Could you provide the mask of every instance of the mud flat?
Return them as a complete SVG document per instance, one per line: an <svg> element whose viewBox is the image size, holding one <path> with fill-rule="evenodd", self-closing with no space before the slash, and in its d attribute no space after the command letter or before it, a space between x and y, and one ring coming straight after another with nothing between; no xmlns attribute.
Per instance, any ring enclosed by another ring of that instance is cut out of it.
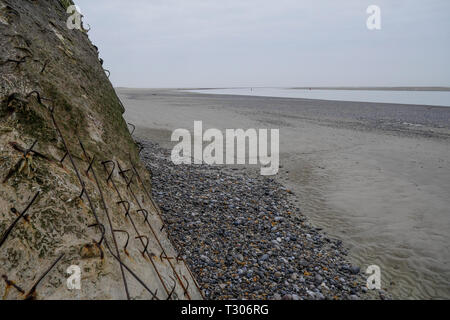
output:
<svg viewBox="0 0 450 320"><path fill-rule="evenodd" d="M173 90L117 89L126 109L125 118L137 126L135 135L159 143L164 147L171 148L170 133L179 127L192 130L194 120L202 120L204 128L280 128L280 160L283 167L274 180L294 192L301 213L317 228L322 228L329 236L339 238L349 250L348 258L352 265L359 266L363 272L368 265L379 264L382 274L382 288L397 298L450 298L450 253L448 246L450 239L450 200L447 193L450 188L450 108L296 99L197 94Z"/></svg>

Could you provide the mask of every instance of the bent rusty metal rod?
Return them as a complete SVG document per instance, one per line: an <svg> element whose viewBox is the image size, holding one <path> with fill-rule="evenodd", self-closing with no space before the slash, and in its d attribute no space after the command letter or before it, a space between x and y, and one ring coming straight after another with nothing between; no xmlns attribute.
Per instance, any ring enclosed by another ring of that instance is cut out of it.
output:
<svg viewBox="0 0 450 320"><path fill-rule="evenodd" d="M77 167L73 159L72 155L62 134L54 116L54 106L50 110L51 117L54 125L61 139L66 150L67 156L69 156L72 166L76 174L83 191L85 190L85 184L80 175ZM105 240L105 245L110 253L137 281L152 295L153 299L157 299L156 292L154 293L126 264L122 262L120 258L115 255L108 244L107 240ZM85 192L89 205L97 223L100 225L100 222L90 197L88 193Z"/></svg>
<svg viewBox="0 0 450 320"><path fill-rule="evenodd" d="M144 209L143 209L133 190L130 187L132 180L134 176L139 176L136 169L131 161L131 156L130 161L132 165L133 169L133 174L127 184L127 187L137 203L140 208L141 209L137 211L148 212ZM185 297L186 295L190 300L191 298L180 277L174 266L169 259L168 262L172 270L181 286L184 291ZM147 218L148 218L148 213L144 220L148 224L147 225L153 234L159 245L162 251L160 257L161 261L164 254L167 258L167 255L164 248L160 242L153 228L149 222ZM119 169L122 174L121 175L126 183L127 178L125 173L131 169L129 169L124 171L120 168L120 164L118 162ZM165 226L163 221L161 217L160 218L163 228L162 226L161 231ZM201 290L197 284L195 284L201 293ZM170 240L170 236L171 235L167 234ZM185 263L185 267L188 268L186 264ZM193 274L189 271L191 276ZM196 280L193 278L194 282Z"/></svg>
<svg viewBox="0 0 450 320"><path fill-rule="evenodd" d="M92 225L88 225L88 227L96 227L96 226L100 227L102 235L101 233L101 239L98 241L95 242L99 245L101 245L104 239L105 239L105 235L106 231L105 228L103 224L97 225L99 224L90 224Z"/></svg>
<svg viewBox="0 0 450 320"><path fill-rule="evenodd" d="M40 72L41 73L43 73L47 67L50 62L50 60L46 60Z"/></svg>
<svg viewBox="0 0 450 320"><path fill-rule="evenodd" d="M187 286L186 289L187 290L188 289L190 284L187 278L183 275L183 277L186 281Z"/></svg>
<svg viewBox="0 0 450 320"><path fill-rule="evenodd" d="M165 223L162 217L161 211L159 207L154 201L146 187L138 171L131 158L131 155L129 154L130 163L131 163L133 171L140 183L151 203L153 207L156 211L159 218L161 222L162 226L160 230L161 231L166 227ZM178 247L175 243L170 234L167 228L166 229L166 233L172 245L175 249ZM193 278L193 279L195 283L195 279ZM200 289L197 284L196 284L199 289Z"/></svg>
<svg viewBox="0 0 450 320"><path fill-rule="evenodd" d="M32 149L36 144L38 140L36 139L31 146L31 147L23 151L23 155L21 159L16 163L14 167L10 169L10 170L2 182L3 183L7 182L12 175L19 170L20 167L23 161L25 161L29 153L33 151Z"/></svg>
<svg viewBox="0 0 450 320"><path fill-rule="evenodd" d="M36 90L35 90L31 91L31 92L27 94L26 98L28 98L32 96L34 94L35 94L39 104L44 105L42 101L45 98L41 98L41 97L40 93Z"/></svg>
<svg viewBox="0 0 450 320"><path fill-rule="evenodd" d="M115 191L119 198L118 204L122 204L125 211L125 215L131 223L146 253L161 283L167 294L169 294L169 290L164 282L160 273L153 260L153 257L145 250L146 246L133 220L130 214L130 204L128 201L124 200L112 177L113 171L115 169L115 165L110 173L108 171L105 164L110 163L114 163L109 160L107 161L103 161L102 163Z"/></svg>
<svg viewBox="0 0 450 320"><path fill-rule="evenodd" d="M130 135L133 135L134 131L135 131L136 127L135 125L131 123L126 123L131 126L132 126L132 132L131 130Z"/></svg>
<svg viewBox="0 0 450 320"><path fill-rule="evenodd" d="M8 143L11 147L17 151L21 152L23 154L25 153L27 149L19 145L17 142L12 141ZM36 156L50 161L49 157L41 153L34 150L30 150L29 153Z"/></svg>
<svg viewBox="0 0 450 320"><path fill-rule="evenodd" d="M103 161L102 164L104 167L105 171L107 171L106 166L106 164L111 163L113 166L112 170L108 173L108 176L106 180L108 184L110 180L114 171L115 167L115 162L110 160L106 160L108 161Z"/></svg>
<svg viewBox="0 0 450 320"><path fill-rule="evenodd" d="M162 226L160 231L162 231L165 227L165 223L162 217L161 211L159 207L154 201L146 187L138 171L131 158L131 155L129 155L130 162L134 171L134 175L135 174L151 203L153 207L156 211L159 218L163 226ZM167 229L166 227L166 233L173 247L176 248L178 247L175 243ZM197 288L200 290L199 286L196 284ZM194 282L196 282L196 281L194 277L193 278ZM187 264L186 267L188 268Z"/></svg>
<svg viewBox="0 0 450 320"><path fill-rule="evenodd" d="M162 217L161 211L159 207L154 201L149 192L145 186L144 182L131 158L131 154L129 154L129 159L133 170L135 175L139 181L144 191L151 203L153 207L156 211L159 218L161 222L163 227L161 228L161 232L164 227L165 223ZM203 298L203 296L202 291L196 280L189 267L184 259L177 259L177 261L180 260L184 263L186 268L187 268L194 283ZM169 232L167 228L166 229L166 233L169 240L174 248L176 249L177 247ZM182 286L184 290L184 286L178 276L178 278ZM165 252L163 253L167 256Z"/></svg>
<svg viewBox="0 0 450 320"><path fill-rule="evenodd" d="M127 184L127 187L138 206L140 211L146 210L142 208L142 206L134 192L131 187L132 180L135 175L137 176L135 172L136 170L133 171L133 175L127 183L127 178L124 172L121 168L119 163L117 162L122 177ZM168 262L173 272L177 278L177 279L188 298L190 300L191 298L184 285L178 273L173 265L169 259ZM144 220L151 231L159 246L163 254L167 256L166 252L153 228L147 219Z"/></svg>
<svg viewBox="0 0 450 320"><path fill-rule="evenodd" d="M19 292L22 294L25 294L25 291L20 287L13 281L8 279L9 278L5 275L2 275L2 279L3 278L5 282L7 287L13 287ZM6 293L5 294L6 296Z"/></svg>
<svg viewBox="0 0 450 320"><path fill-rule="evenodd" d="M131 156L129 153L129 159L135 175L137 176L137 178L142 186L143 189L145 193L149 199L153 207L157 213L162 223L164 224L159 207L156 204L151 196L144 183L143 180L140 175L131 158Z"/></svg>
<svg viewBox="0 0 450 320"><path fill-rule="evenodd" d="M5 232L0 240L0 247L4 244L9 235L12 231L16 225L25 215L28 210L34 202L39 194L40 194L39 190L34 196L27 206L23 211L13 222L10 226Z"/></svg>
<svg viewBox="0 0 450 320"><path fill-rule="evenodd" d="M55 127L61 139L63 144L66 151L65 155L64 156L61 160L60 162L62 163L66 157L67 156L69 156L69 159L76 174L82 188L82 192L81 195L82 195L85 188L85 184L80 175L74 161L71 153L59 127L54 116L54 107L50 109L50 111L51 117ZM95 212L95 210L93 213L96 220L98 224L100 224L99 220Z"/></svg>
<svg viewBox="0 0 450 320"><path fill-rule="evenodd" d="M137 213L142 212L144 217L144 222L147 222L148 220L148 216L149 214L147 210L143 209L140 209L136 211L139 212Z"/></svg>
<svg viewBox="0 0 450 320"><path fill-rule="evenodd" d="M130 203L128 201L124 200L125 201L118 201L117 203L118 205L121 204L125 205L126 203L126 207L124 207L126 212L125 213L125 217L128 217L130 213Z"/></svg>
<svg viewBox="0 0 450 320"><path fill-rule="evenodd" d="M34 297L34 295L37 287L40 283L45 277L56 265L64 256L65 255L64 253L60 255L56 260L41 276L37 281L26 295L25 298L26 300L35 298Z"/></svg>
<svg viewBox="0 0 450 320"><path fill-rule="evenodd" d="M143 235L140 236L136 236L135 239L143 238L147 240L146 241L144 249L141 253L144 257L145 252L146 253L148 254L147 247L148 249L149 239L147 236Z"/></svg>
<svg viewBox="0 0 450 320"><path fill-rule="evenodd" d="M115 247L117 256L118 256L120 260L120 254L117 243L112 223L103 193L96 175L93 165L95 158L95 154L91 160L86 151L80 139L77 137L81 148L86 159L89 163L88 169L86 171L86 175L91 171L98 189L103 206L108 222L113 239L113 243ZM120 264L120 267L123 280L126 293L127 299L130 300L130 298L127 281L125 275L124 270L122 264Z"/></svg>
<svg viewBox="0 0 450 320"><path fill-rule="evenodd" d="M144 248L144 249L141 253L145 258L145 253L146 253L161 283L166 291L167 294L169 294L169 291L158 269L153 260L153 259L152 255L148 253L147 249L149 242L148 238L149 237L140 235L138 230L130 214L130 204L129 202L125 200L120 200L122 201L117 202L117 204L121 204L123 205L125 210L126 210L125 215L130 221L137 235L135 238L140 240L141 243ZM117 188L116 192L119 194L119 198L122 199L122 198ZM147 242L145 244L142 238L146 238ZM112 179L111 182L112 180L114 187L115 185Z"/></svg>
<svg viewBox="0 0 450 320"><path fill-rule="evenodd" d="M173 288L172 289L168 297L167 296L167 300L171 300L170 299L175 290L176 286L176 281L173 277L169 276L174 282Z"/></svg>
<svg viewBox="0 0 450 320"><path fill-rule="evenodd" d="M101 247L101 245L105 237L105 228L103 224L97 225L99 224L90 224L92 225L88 225L88 227L100 227L102 235L101 234L101 239L98 241L93 240L93 241L96 245L100 251L100 258L103 259L104 257L104 253Z"/></svg>
<svg viewBox="0 0 450 320"><path fill-rule="evenodd" d="M129 254L127 250L127 248L129 241L130 236L128 232L125 230L121 230L117 229L112 231L116 232L125 233L127 235L127 239L123 249L126 255L129 256Z"/></svg>
<svg viewBox="0 0 450 320"><path fill-rule="evenodd" d="M153 207L156 211L159 218L161 222L162 226L160 230L161 231L164 229L165 225L160 209L154 201L146 187L138 171L131 158L131 156L129 153L129 157L132 168L134 172L135 177L136 176L150 201ZM200 293L203 297L202 291L197 282L195 278L189 268L184 259L177 259L177 261L183 261L183 262L188 270L193 281ZM166 233L169 240L174 248L176 249L177 247L170 234L167 228L166 229ZM184 289L184 285L182 283L181 279L178 278ZM164 254L167 258L167 254L164 252L161 253Z"/></svg>
<svg viewBox="0 0 450 320"><path fill-rule="evenodd" d="M131 157L130 153L129 156L130 162L135 173L140 183L151 203L157 212L159 218L163 226L161 229L161 231L164 227L165 223L162 217L162 215L161 211L159 207L154 201L149 192L145 186L144 182L139 173L131 158ZM202 297L203 297L202 291L188 265L185 260L186 259L180 258L182 259L178 258L181 256L181 251L180 249L171 236L167 228L166 227L166 232L167 236L171 243L174 248L176 249L178 248L179 253L176 259L178 261L182 261L185 265L185 266L188 270L193 281L195 285L199 291Z"/></svg>

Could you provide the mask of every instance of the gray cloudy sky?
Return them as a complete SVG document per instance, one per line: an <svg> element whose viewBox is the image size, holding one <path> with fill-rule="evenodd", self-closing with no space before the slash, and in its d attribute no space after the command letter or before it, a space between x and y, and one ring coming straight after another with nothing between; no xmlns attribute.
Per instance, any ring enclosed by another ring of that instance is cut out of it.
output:
<svg viewBox="0 0 450 320"><path fill-rule="evenodd" d="M85 22L91 26L90 38L99 48L101 57L105 60L104 66L111 71L111 80L115 86L142 87L202 87L257 86L398 85L450 85L450 0L442 0L270 0L75 0L85 17ZM381 7L382 29L378 31L369 31L366 26L367 15L366 10L371 3Z"/></svg>

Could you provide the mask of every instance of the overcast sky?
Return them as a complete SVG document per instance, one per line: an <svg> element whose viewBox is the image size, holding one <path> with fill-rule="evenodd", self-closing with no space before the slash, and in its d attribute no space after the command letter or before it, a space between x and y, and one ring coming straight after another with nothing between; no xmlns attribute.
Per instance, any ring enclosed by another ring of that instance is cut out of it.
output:
<svg viewBox="0 0 450 320"><path fill-rule="evenodd" d="M83 21L91 26L90 38L99 48L101 57L105 62L104 66L111 71L111 80L115 86L140 87L216 87L239 86L381 86L410 85L431 86L435 85L450 86L450 0L307 0L94 0L75 0L85 17ZM381 30L368 30L366 26L367 15L366 10L371 3L381 7Z"/></svg>

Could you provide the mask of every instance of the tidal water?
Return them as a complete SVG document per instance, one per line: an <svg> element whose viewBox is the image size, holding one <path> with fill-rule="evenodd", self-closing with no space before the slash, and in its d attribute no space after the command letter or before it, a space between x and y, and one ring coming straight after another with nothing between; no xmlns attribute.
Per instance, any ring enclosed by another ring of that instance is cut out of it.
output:
<svg viewBox="0 0 450 320"><path fill-rule="evenodd" d="M405 91L383 90L329 90L315 89L311 90L307 89L275 88L268 88L234 88L210 89L188 90L190 92L213 94L242 95L255 96L315 99L327 100L346 101L368 102L391 103L420 105L441 106L450 107L450 91Z"/></svg>

